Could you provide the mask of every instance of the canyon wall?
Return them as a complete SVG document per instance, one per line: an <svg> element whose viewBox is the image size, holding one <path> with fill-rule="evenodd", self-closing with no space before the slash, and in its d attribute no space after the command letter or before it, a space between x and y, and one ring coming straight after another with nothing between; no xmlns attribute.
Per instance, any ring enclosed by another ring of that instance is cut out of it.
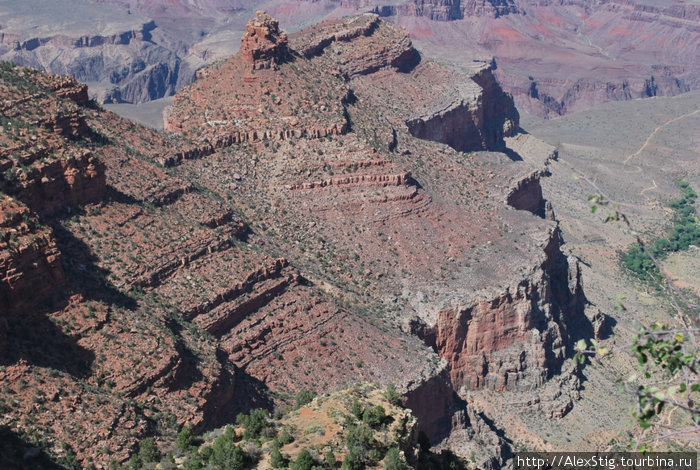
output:
<svg viewBox="0 0 700 470"><path fill-rule="evenodd" d="M57 247L56 242L49 228L40 225L35 215L23 204L5 195L0 196L0 310L5 314L21 314L46 298L56 294L65 283L65 278L61 262L61 254Z"/></svg>
<svg viewBox="0 0 700 470"><path fill-rule="evenodd" d="M494 390L533 390L558 373L564 360L570 352L570 325L582 321L585 301L579 273L559 249L561 239L558 229L553 229L543 249L542 263L526 277L493 297L471 301L461 300L458 306L441 308L430 320L415 319L411 324L412 331L435 349L439 356L447 360L452 386L461 392L483 388Z"/></svg>
<svg viewBox="0 0 700 470"><path fill-rule="evenodd" d="M515 134L519 127L519 114L514 105L512 97L501 88L496 81L489 65L485 64L468 77L480 87L475 91L460 85L454 86L458 93L448 101L436 102L439 108L406 120L405 124L412 135L419 138L444 143L457 150L462 152L499 148L503 147L503 138Z"/></svg>
<svg viewBox="0 0 700 470"><path fill-rule="evenodd" d="M375 6L377 2L365 0L338 0L341 7L362 11L370 8L376 13L383 17L396 16L406 16L423 17L437 21L452 21L471 16L490 16L495 17L520 12L514 0L410 0L402 3L391 5L379 5Z"/></svg>

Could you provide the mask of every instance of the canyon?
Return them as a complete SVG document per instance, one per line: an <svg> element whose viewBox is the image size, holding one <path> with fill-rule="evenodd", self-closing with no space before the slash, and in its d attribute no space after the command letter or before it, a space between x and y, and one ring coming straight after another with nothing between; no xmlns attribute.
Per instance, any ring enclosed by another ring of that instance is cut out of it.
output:
<svg viewBox="0 0 700 470"><path fill-rule="evenodd" d="M495 63L495 75L502 87L511 93L519 110L545 118L566 115L610 101L675 95L699 88L698 54L700 6L678 0L633 1L609 0L592 3L583 1L548 2L525 0L405 0L391 3L366 0L272 0L261 4L245 0L185 1L63 0L49 4L32 0L17 9L12 2L0 2L0 58L53 73L68 74L90 84L92 97L103 103L142 103L170 96L195 79L198 69L234 54L249 16L261 6L280 19L285 30L293 32L325 19L370 12L409 30L411 39L430 56L468 70L474 58ZM95 27L86 27L69 14L78 8L95 21ZM162 125L152 118L151 125Z"/></svg>
<svg viewBox="0 0 700 470"><path fill-rule="evenodd" d="M135 124L86 99L87 89L75 80L3 63L1 92L5 109L1 136L0 329L3 430L42 446L57 459L72 451L83 465L126 461L143 437L153 435L162 446L172 445L177 431L186 423L201 432L231 422L239 411L286 406L303 389L321 394L363 381L396 385L434 447L448 447L486 468L500 468L513 453L513 443L481 403L493 394L518 393L533 414L556 420L572 412L581 388L581 371L572 359L576 340L593 338L604 315L588 308L578 260L566 254L555 208L543 197L542 184L559 156L555 148L521 131L513 97L498 86L491 61L476 61L459 70L428 58L416 49L408 32L371 13L326 21L297 33L285 34L274 17L260 11L248 22L237 55L199 70L196 81L182 88L164 114L164 132ZM532 414L522 413L519 426L528 427ZM584 438L571 445L587 446Z"/></svg>

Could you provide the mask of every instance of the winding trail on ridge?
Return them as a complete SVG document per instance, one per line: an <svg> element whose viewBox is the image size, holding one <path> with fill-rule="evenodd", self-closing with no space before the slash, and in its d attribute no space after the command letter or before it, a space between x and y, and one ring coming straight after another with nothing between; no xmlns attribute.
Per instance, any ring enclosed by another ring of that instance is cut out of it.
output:
<svg viewBox="0 0 700 470"><path fill-rule="evenodd" d="M700 108L696 110L691 112L677 117L669 120L661 124L654 129L649 135L642 146L634 153L627 156L623 163L627 164L631 159L637 156L647 147L651 140L657 133L662 128L677 121L698 113L700 112Z"/></svg>

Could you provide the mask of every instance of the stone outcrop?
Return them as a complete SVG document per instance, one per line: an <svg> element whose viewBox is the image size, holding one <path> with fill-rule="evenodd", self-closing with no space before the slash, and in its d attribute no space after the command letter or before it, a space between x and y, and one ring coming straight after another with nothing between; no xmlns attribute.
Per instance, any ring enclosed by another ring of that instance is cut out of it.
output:
<svg viewBox="0 0 700 470"><path fill-rule="evenodd" d="M336 73L348 80L357 75L367 75L389 66L400 71L408 71L420 61L420 56L405 31L397 28L387 28L385 24L380 28L380 18L372 13L359 16L337 20L329 20L317 26L313 35L299 33L292 36L292 47L307 58L318 56L325 52L332 56ZM358 43L366 43L361 47L357 47Z"/></svg>
<svg viewBox="0 0 700 470"><path fill-rule="evenodd" d="M287 185L286 189L291 190L323 188L330 186L339 186L352 185L369 184L381 187L384 186L403 186L408 185L413 181L410 172L406 172L402 174L374 174L350 176L336 177L318 181L308 182L291 185Z"/></svg>
<svg viewBox="0 0 700 470"><path fill-rule="evenodd" d="M544 218L546 214L546 201L543 197L540 181L541 173L538 169L528 175L517 179L513 186L510 189L506 197L506 203L514 208L518 210L525 210Z"/></svg>
<svg viewBox="0 0 700 470"><path fill-rule="evenodd" d="M578 271L560 251L560 231L552 228L548 240L543 241L541 263L524 279L493 297L473 301L461 300L458 306L440 309L430 321L416 319L411 325L412 330L436 350L438 354L448 362L452 383L457 391L484 388L495 390L530 390L541 385L559 371L569 348L569 328L573 318L581 319L585 300Z"/></svg>
<svg viewBox="0 0 700 470"><path fill-rule="evenodd" d="M47 214L52 213L67 205L78 205L98 200L105 191L106 179L104 166L90 151L79 145L78 141L88 138L91 134L82 105L87 104L87 88L72 79L37 73L28 69L15 68L6 72L16 74L15 80L34 80L34 88L16 88L9 90L1 108L6 120L0 135L4 145L0 153L0 172L4 173L0 181L0 190L21 200L33 210Z"/></svg>
<svg viewBox="0 0 700 470"><path fill-rule="evenodd" d="M106 182L104 165L88 151L84 150L76 155L70 155L45 163L38 161L27 170L10 166L6 170L12 179L11 183L0 184L0 189L16 197L26 203L33 210L45 213L52 213L68 205L79 205L98 200L104 193ZM28 160L32 160L34 156L29 156Z"/></svg>
<svg viewBox="0 0 700 470"><path fill-rule="evenodd" d="M164 111L164 127L166 131L179 133L196 142L195 148L159 158L164 165L172 165L181 160L210 154L212 150L233 145L273 140L282 141L298 138L322 138L344 134L349 128L343 105L349 98L349 89L337 83L338 78L331 75L320 76L311 68L308 60L297 55L293 62L284 62L289 53L287 35L279 30L277 21L261 12L247 25L247 31L242 39L240 52L236 56L200 71L198 80L178 94L172 106ZM318 89L329 90L322 99L318 93Z"/></svg>
<svg viewBox="0 0 700 470"><path fill-rule="evenodd" d="M278 21L266 14L262 11L258 11L254 19L248 22L246 29L241 41L240 54L249 64L253 70L275 67L283 61L288 53L287 46L288 41L286 33L280 31Z"/></svg>
<svg viewBox="0 0 700 470"><path fill-rule="evenodd" d="M439 109L431 110L426 114L405 120L412 135L420 138L444 143L460 151L469 151L501 147L503 138L514 134L518 130L519 116L511 96L504 92L496 82L489 66L485 65L482 69L472 75L471 79L481 87L481 93L475 96L471 90L457 87L457 95Z"/></svg>
<svg viewBox="0 0 700 470"><path fill-rule="evenodd" d="M458 397L452 386L447 362L442 360L438 369L430 376L416 383L405 384L407 388L405 405L418 419L418 426L438 449L448 449L461 455L471 457L480 468L491 469L501 468L510 454L509 446L498 434L498 430L465 401Z"/></svg>

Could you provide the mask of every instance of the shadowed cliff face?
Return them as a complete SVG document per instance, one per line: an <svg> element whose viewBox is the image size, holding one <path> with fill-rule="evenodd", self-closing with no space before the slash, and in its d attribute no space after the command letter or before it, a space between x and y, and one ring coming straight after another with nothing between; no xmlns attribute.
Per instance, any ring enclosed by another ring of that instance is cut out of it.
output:
<svg viewBox="0 0 700 470"><path fill-rule="evenodd" d="M465 152L477 150L497 149L503 147L503 138L514 134L518 128L519 115L512 101L512 97L501 89L488 66L484 66L482 70L475 72L470 78L481 87L481 92L475 95L466 94L458 97L444 108L431 114L407 120L406 124L411 134L419 138L444 143L459 151Z"/></svg>

